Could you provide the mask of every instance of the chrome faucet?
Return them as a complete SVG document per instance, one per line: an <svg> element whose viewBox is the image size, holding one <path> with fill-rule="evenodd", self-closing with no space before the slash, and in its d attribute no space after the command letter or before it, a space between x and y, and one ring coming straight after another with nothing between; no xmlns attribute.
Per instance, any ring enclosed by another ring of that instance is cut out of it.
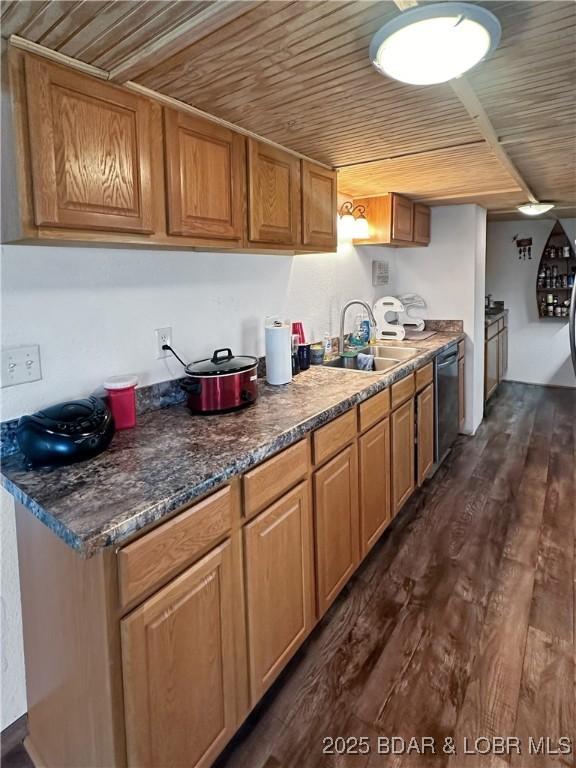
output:
<svg viewBox="0 0 576 768"><path fill-rule="evenodd" d="M339 354L342 355L344 351L344 334L345 318L346 312L351 305L359 305L363 307L367 313L372 327L375 328L377 324L371 307L363 300L349 300L344 306L341 311L340 324L339 349Z"/></svg>

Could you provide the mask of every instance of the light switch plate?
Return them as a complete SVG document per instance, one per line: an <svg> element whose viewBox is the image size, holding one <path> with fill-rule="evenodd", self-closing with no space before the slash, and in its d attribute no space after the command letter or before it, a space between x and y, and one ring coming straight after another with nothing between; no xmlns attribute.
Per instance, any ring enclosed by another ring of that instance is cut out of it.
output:
<svg viewBox="0 0 576 768"><path fill-rule="evenodd" d="M40 356L40 350L38 345L8 347L2 349L2 388L37 381L42 379Z"/></svg>
<svg viewBox="0 0 576 768"><path fill-rule="evenodd" d="M388 285L390 275L389 264L387 261L379 260L372 260L372 285L376 287Z"/></svg>

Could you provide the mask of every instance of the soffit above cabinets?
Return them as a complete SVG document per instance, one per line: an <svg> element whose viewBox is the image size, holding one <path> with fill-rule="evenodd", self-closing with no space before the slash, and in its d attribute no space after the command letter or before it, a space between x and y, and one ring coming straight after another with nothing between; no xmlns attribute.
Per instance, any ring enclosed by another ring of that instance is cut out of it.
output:
<svg viewBox="0 0 576 768"><path fill-rule="evenodd" d="M378 0L300 0L172 2L117 0L113 2L61 2L57 0L5 0L1 4L3 36L14 34L105 70L116 82L130 80L205 111L319 161L340 168L340 188L347 193L366 196L396 191L433 203L476 202L493 211L512 209L530 196L576 207L576 58L574 52L576 5L572 0L518 0L480 3L496 14L502 25L502 41L492 56L461 79L463 88L473 92L472 106L463 101L457 85L412 86L387 79L373 69L367 56L370 39L380 26L400 13L395 2ZM486 119L478 119L473 107L476 96Z"/></svg>

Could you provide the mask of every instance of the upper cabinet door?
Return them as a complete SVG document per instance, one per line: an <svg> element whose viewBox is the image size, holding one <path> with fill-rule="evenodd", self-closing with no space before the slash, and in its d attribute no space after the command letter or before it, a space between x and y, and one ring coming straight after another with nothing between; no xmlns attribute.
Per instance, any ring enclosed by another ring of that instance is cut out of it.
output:
<svg viewBox="0 0 576 768"><path fill-rule="evenodd" d="M337 187L336 172L316 165L307 161L302 161L302 240L304 245L333 250L337 249Z"/></svg>
<svg viewBox="0 0 576 768"><path fill-rule="evenodd" d="M244 137L220 125L171 109L165 109L165 140L167 191L168 228L169 234L240 241L243 234L244 164Z"/></svg>
<svg viewBox="0 0 576 768"><path fill-rule="evenodd" d="M398 194L392 194L391 209L391 230L392 240L413 242L413 205L412 201Z"/></svg>
<svg viewBox="0 0 576 768"><path fill-rule="evenodd" d="M26 61L26 82L35 221L38 226L148 233L153 231L152 208L150 125L151 107L148 101L131 93L69 70L27 56Z"/></svg>
<svg viewBox="0 0 576 768"><path fill-rule="evenodd" d="M430 242L430 209L427 205L421 204L414 204L413 225L413 232L414 242L424 245L428 245Z"/></svg>
<svg viewBox="0 0 576 768"><path fill-rule="evenodd" d="M300 160L294 156L277 148L248 138L248 202L249 240L254 242L276 244L296 247L300 241Z"/></svg>

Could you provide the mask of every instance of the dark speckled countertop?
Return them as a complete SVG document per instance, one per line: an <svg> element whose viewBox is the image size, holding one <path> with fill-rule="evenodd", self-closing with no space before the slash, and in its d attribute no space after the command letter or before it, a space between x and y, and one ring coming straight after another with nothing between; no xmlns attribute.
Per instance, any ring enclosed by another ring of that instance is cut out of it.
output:
<svg viewBox="0 0 576 768"><path fill-rule="evenodd" d="M2 483L7 490L64 541L84 556L90 556L103 547L120 544L144 527L161 519L298 440L306 434L383 389L432 358L447 345L463 338L464 334L440 332L425 341L402 343L422 350L418 356L386 373L365 373L313 367L297 376L289 386L273 387L261 381L259 401L246 410L214 416L194 416L181 404L148 413L141 417L135 429L117 433L107 451L90 460L61 468L26 470L21 454L10 455L2 464Z"/></svg>
<svg viewBox="0 0 576 768"><path fill-rule="evenodd" d="M507 316L509 310L506 308L498 312L485 312L485 328L492 324L498 320Z"/></svg>

